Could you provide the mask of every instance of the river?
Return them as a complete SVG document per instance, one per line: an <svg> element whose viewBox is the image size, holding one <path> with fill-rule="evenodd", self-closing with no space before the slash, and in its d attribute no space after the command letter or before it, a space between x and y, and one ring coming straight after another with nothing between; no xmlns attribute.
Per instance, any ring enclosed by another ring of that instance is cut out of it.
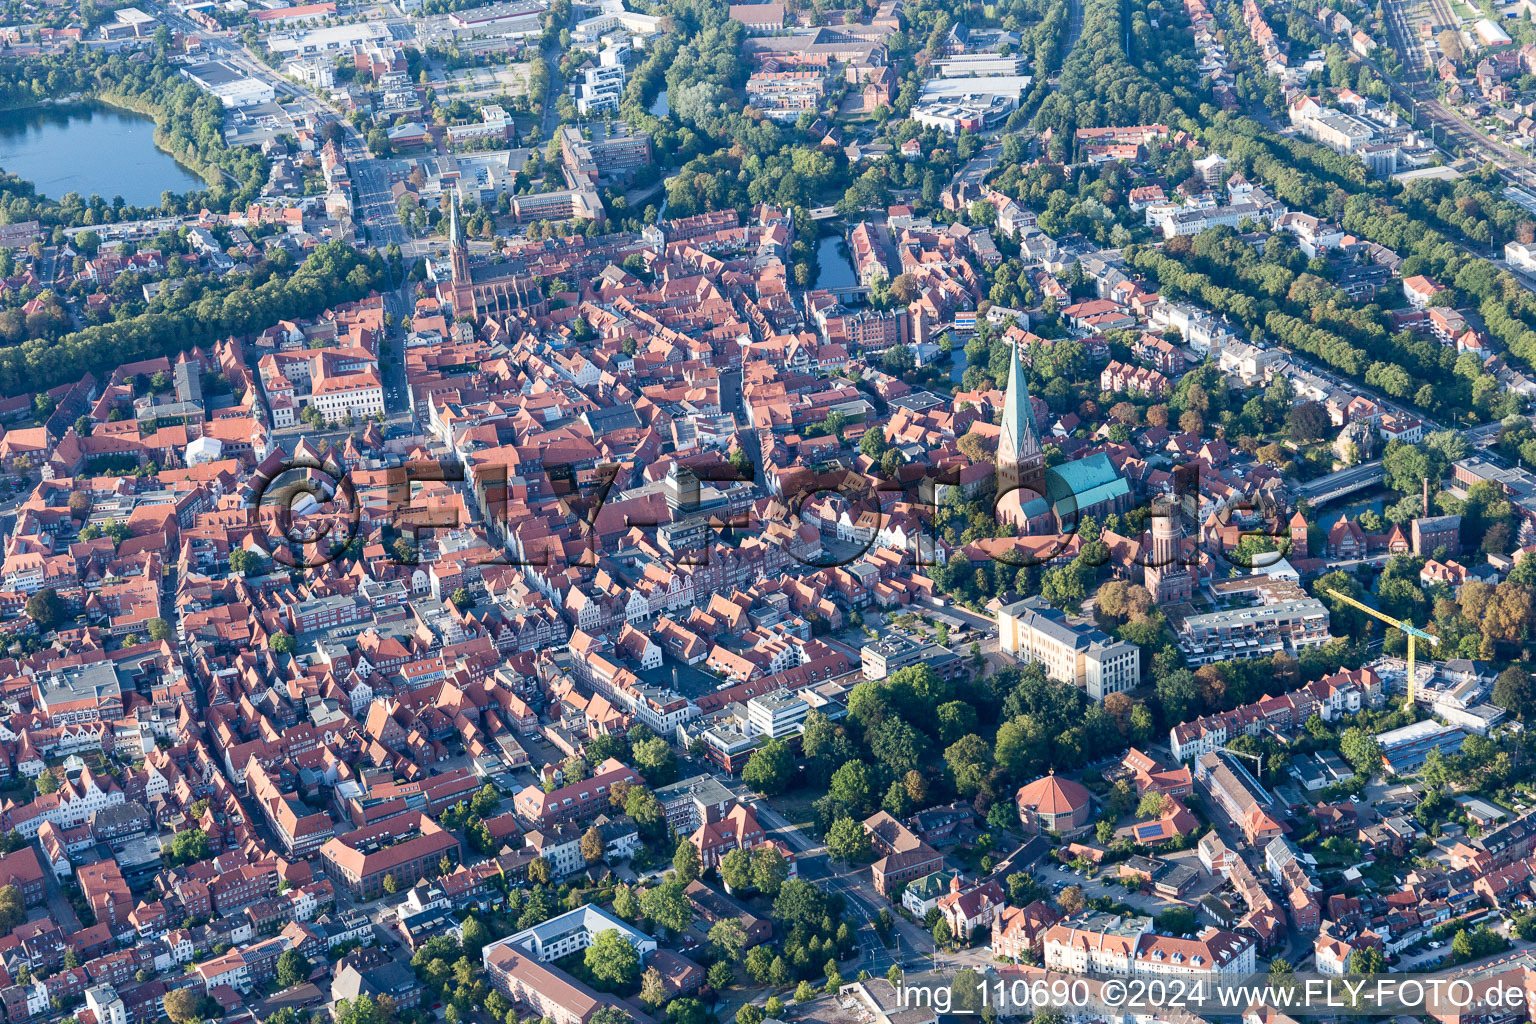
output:
<svg viewBox="0 0 1536 1024"><path fill-rule="evenodd" d="M138 114L92 103L84 103L65 107L39 107L0 113L0 169L31 181L39 193L56 200L72 190L87 198L97 194L109 201L119 194L131 206L157 206L165 189L178 193L203 188L205 182L157 147L153 139L154 121Z"/></svg>
<svg viewBox="0 0 1536 1024"><path fill-rule="evenodd" d="M815 287L819 289L829 289L853 286L858 283L858 277L845 242L841 235L827 235L820 238L817 245L817 272Z"/></svg>
<svg viewBox="0 0 1536 1024"><path fill-rule="evenodd" d="M820 238L817 245L817 275L815 281L815 288L835 288L851 286L858 283L857 273L844 240L841 235L825 235ZM959 384L966 368L967 362L963 347L963 339L955 338L951 355L952 365L948 377L955 385Z"/></svg>

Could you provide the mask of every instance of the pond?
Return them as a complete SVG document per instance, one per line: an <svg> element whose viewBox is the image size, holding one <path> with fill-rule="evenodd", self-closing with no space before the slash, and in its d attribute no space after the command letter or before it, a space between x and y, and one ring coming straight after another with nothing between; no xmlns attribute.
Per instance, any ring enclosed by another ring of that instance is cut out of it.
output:
<svg viewBox="0 0 1536 1024"><path fill-rule="evenodd" d="M205 187L203 181L154 144L154 121L141 115L97 104L80 104L67 107L31 108L0 113L0 169L31 181L39 193L56 200L72 190L86 197L96 194L109 201L119 194L131 206L157 206L165 189L180 193Z"/></svg>
<svg viewBox="0 0 1536 1024"><path fill-rule="evenodd" d="M664 118L669 115L668 90L664 87L650 106L649 112L655 116Z"/></svg>

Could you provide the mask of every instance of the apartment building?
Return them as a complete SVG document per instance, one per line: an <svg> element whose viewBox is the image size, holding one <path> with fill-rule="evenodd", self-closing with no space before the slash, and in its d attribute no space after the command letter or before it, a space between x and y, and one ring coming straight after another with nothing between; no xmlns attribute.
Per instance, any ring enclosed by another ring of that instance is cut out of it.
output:
<svg viewBox="0 0 1536 1024"><path fill-rule="evenodd" d="M651 139L648 133L632 129L620 122L599 124L583 127L567 126L561 129L560 138L563 169L573 180L584 180L594 185L610 180L626 178L651 160Z"/></svg>
<svg viewBox="0 0 1536 1024"><path fill-rule="evenodd" d="M1195 777L1210 797L1244 833L1251 845L1259 846L1280 835L1283 829L1269 812L1274 800L1248 769L1228 752L1219 750L1202 755L1196 762Z"/></svg>
<svg viewBox="0 0 1536 1024"><path fill-rule="evenodd" d="M750 104L771 119L781 121L795 121L802 112L818 110L826 94L826 76L822 71L760 71L751 75L745 85Z"/></svg>
<svg viewBox="0 0 1536 1024"><path fill-rule="evenodd" d="M349 416L358 419L384 414L383 387L377 376L370 372L321 377L313 383L309 401L328 421L342 422Z"/></svg>
<svg viewBox="0 0 1536 1024"><path fill-rule="evenodd" d="M634 771L615 758L610 758L601 764L590 778L558 788L546 793L530 787L522 790L514 797L514 810L531 827L544 827L559 821L586 821L609 809L608 793L616 782L640 783L641 779Z"/></svg>
<svg viewBox="0 0 1536 1024"><path fill-rule="evenodd" d="M1191 666L1241 658L1265 657L1282 651L1293 653L1304 647L1319 645L1330 640L1330 614L1326 606L1313 597L1283 600L1257 607L1227 609L1186 617L1179 630L1179 642Z"/></svg>
<svg viewBox="0 0 1536 1024"><path fill-rule="evenodd" d="M617 111L623 96L625 77L623 66L602 65L583 69L580 79L571 85L570 90L575 99L578 111L583 116L610 110Z"/></svg>
<svg viewBox="0 0 1536 1024"><path fill-rule="evenodd" d="M399 816L330 840L320 848L320 856L327 868L327 876L358 899L372 899L382 894L385 876L391 876L398 887L406 888L423 878L439 875L442 860L446 857L451 865L458 863L461 853L458 840L424 814Z"/></svg>
<svg viewBox="0 0 1536 1024"><path fill-rule="evenodd" d="M1382 681L1372 668L1352 671L1342 670L1285 694L1264 697L1259 701L1176 725L1170 728L1169 743L1175 759L1187 761L1220 748L1239 735L1257 736L1263 730L1287 731L1298 727L1315 712L1326 722L1342 714L1352 714L1380 700Z"/></svg>
<svg viewBox="0 0 1536 1024"><path fill-rule="evenodd" d="M749 725L754 732L774 739L779 739L799 733L810 708L809 702L787 689L782 688L778 691L753 697L746 704Z"/></svg>
<svg viewBox="0 0 1536 1024"><path fill-rule="evenodd" d="M1209 927L1194 938L1157 934L1149 917L1117 915L1103 911L1085 910L1048 928L1043 942L1045 969L1081 973L1166 976L1252 973L1255 969L1256 943L1252 937Z"/></svg>

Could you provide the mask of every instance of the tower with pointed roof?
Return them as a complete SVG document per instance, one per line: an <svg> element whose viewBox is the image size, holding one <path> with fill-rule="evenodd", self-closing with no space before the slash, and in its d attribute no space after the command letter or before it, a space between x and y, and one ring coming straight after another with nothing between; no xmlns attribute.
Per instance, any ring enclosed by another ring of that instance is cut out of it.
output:
<svg viewBox="0 0 1536 1024"><path fill-rule="evenodd" d="M1022 490L1043 497L1045 493L1043 456L1019 347L1013 344L997 454L998 496L1013 490ZM1033 495L1027 493L1019 495L1022 502Z"/></svg>
<svg viewBox="0 0 1536 1024"><path fill-rule="evenodd" d="M459 206L457 193L453 193L450 202L450 219L449 244L452 280L455 285L468 285L470 281L469 258L467 242L464 237L459 217Z"/></svg>

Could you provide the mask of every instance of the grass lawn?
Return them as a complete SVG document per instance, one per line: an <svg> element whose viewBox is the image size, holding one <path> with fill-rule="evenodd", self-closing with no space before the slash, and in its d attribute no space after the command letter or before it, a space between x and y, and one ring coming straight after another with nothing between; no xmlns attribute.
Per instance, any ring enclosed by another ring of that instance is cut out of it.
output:
<svg viewBox="0 0 1536 1024"><path fill-rule="evenodd" d="M796 827L819 841L821 834L812 805L814 801L826 794L821 790L807 787L803 787L770 799L770 805Z"/></svg>

